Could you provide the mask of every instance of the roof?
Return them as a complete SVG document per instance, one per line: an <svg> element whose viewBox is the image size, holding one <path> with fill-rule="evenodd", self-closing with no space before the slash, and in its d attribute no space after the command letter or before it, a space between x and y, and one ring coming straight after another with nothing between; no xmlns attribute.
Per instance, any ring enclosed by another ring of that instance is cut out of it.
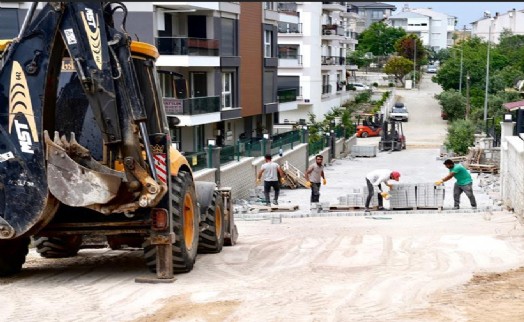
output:
<svg viewBox="0 0 524 322"><path fill-rule="evenodd" d="M394 5L378 2L347 2L350 4L356 7L361 8L385 8L389 9L396 10L397 7Z"/></svg>
<svg viewBox="0 0 524 322"><path fill-rule="evenodd" d="M429 19L430 18L426 15L418 13L413 12L409 12L403 11L405 12L400 12L388 18L391 19L398 19L417 18L425 18Z"/></svg>
<svg viewBox="0 0 524 322"><path fill-rule="evenodd" d="M524 107L524 100L519 101L505 103L503 104L504 108L508 109L507 110L511 111L519 109L523 109Z"/></svg>

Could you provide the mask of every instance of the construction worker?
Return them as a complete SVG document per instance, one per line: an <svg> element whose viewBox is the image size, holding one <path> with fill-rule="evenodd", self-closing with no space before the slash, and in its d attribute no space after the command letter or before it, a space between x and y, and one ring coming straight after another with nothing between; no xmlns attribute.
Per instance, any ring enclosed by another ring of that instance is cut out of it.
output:
<svg viewBox="0 0 524 322"><path fill-rule="evenodd" d="M472 208L476 210L477 206L475 197L473 193L472 184L472 179L471 175L467 169L463 165L459 164L455 164L453 160L448 159L444 161L444 165L449 169L449 174L445 177L435 183L436 185L440 185L454 177L456 180L454 187L453 193L454 199L454 205L453 209L456 210L460 209L460 197L463 191L469 199Z"/></svg>
<svg viewBox="0 0 524 322"><path fill-rule="evenodd" d="M306 186L311 189L311 194L310 203L318 203L320 194L319 191L320 190L321 178L324 186L328 182L326 181L323 169L324 169L323 160L323 156L318 154L315 158L315 163L309 166L305 174Z"/></svg>
<svg viewBox="0 0 524 322"><path fill-rule="evenodd" d="M281 178L282 184L285 180L284 173L278 164L272 161L272 156L269 154L265 154L265 163L261 167L258 173L257 178L257 184L260 183L261 178L264 173L264 185L265 205L270 207L270 190L272 186L274 190L274 195L273 204L278 205L278 200L280 188L279 183L278 175L279 173Z"/></svg>
<svg viewBox="0 0 524 322"><path fill-rule="evenodd" d="M369 206L374 193L374 187L378 187L381 192L377 195L378 199L378 210L384 210L383 203L383 198L389 198L389 193L382 191L382 183L389 187L390 191L393 185L388 182L391 179L399 182L400 174L398 171L392 171L388 169L378 169L371 172L366 175L366 182L368 190L368 195L365 204L365 212L370 212Z"/></svg>

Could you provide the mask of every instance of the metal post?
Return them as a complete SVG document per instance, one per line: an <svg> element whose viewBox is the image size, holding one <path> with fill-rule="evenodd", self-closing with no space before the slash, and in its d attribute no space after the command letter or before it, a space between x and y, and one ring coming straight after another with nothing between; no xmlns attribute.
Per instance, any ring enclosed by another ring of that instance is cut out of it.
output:
<svg viewBox="0 0 524 322"><path fill-rule="evenodd" d="M416 38L413 38L414 42L414 58L413 63L414 61L413 70L413 88L416 88Z"/></svg>
<svg viewBox="0 0 524 322"><path fill-rule="evenodd" d="M488 32L487 51L486 70L485 88L484 109L484 117L483 117L485 129L485 130L487 134L487 120L488 100L489 78L489 70L490 66L489 62L490 58L490 46L491 30L492 22L491 20L489 25Z"/></svg>
<svg viewBox="0 0 524 322"><path fill-rule="evenodd" d="M462 86L463 70L463 49L459 50L461 51L460 68L460 72L459 85L459 93L463 93L461 92Z"/></svg>

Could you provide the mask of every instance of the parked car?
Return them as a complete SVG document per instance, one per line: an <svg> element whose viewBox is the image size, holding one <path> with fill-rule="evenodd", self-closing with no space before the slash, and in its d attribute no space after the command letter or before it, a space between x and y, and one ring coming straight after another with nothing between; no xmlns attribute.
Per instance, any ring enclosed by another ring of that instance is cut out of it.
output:
<svg viewBox="0 0 524 322"><path fill-rule="evenodd" d="M427 73L436 73L437 71L437 67L434 65L428 65L427 70L426 69Z"/></svg>
<svg viewBox="0 0 524 322"><path fill-rule="evenodd" d="M407 108L404 104L405 103L397 102L392 109L392 110L389 116L390 119L400 121L406 121L406 123L409 119L409 114Z"/></svg>
<svg viewBox="0 0 524 322"><path fill-rule="evenodd" d="M352 87L354 87L356 91L360 91L369 90L370 88L370 87L364 84L360 83L350 83L347 85L351 88Z"/></svg>

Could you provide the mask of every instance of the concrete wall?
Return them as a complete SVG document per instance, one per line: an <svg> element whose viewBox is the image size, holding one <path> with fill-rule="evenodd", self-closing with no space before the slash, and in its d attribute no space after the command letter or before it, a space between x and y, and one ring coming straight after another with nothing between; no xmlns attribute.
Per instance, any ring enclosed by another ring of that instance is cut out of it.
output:
<svg viewBox="0 0 524 322"><path fill-rule="evenodd" d="M502 129L501 139L500 172L501 194L502 199L505 205L510 208L513 208L514 212L522 219L524 215L524 184L524 137L512 136L514 123L501 123Z"/></svg>

